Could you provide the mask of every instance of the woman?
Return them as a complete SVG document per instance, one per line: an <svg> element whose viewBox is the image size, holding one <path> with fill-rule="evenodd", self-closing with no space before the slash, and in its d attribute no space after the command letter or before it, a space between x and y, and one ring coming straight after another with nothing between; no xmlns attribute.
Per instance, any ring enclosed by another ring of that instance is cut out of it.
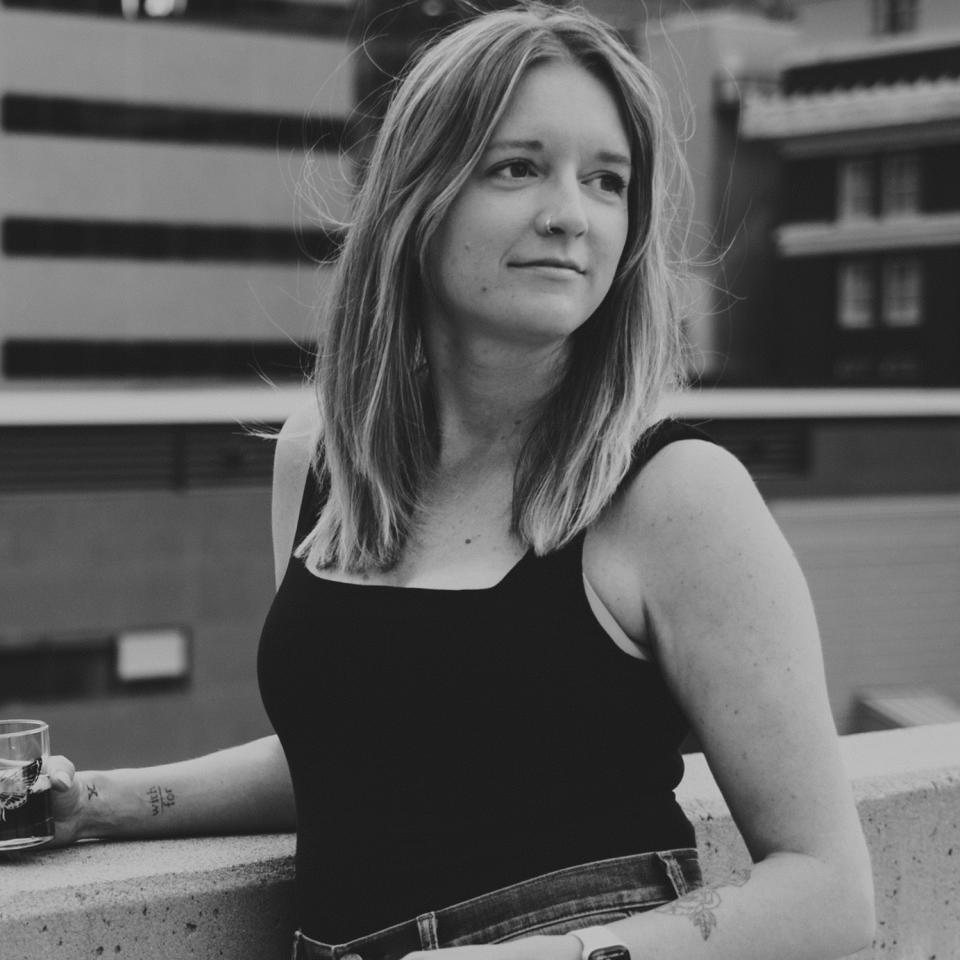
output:
<svg viewBox="0 0 960 960"><path fill-rule="evenodd" d="M260 688L278 736L208 757L148 770L78 773L58 758L58 843L80 836L139 836L297 828L297 958L384 960L439 948L442 960L625 960L632 958L830 958L854 952L871 941L873 919L870 863L840 759L825 691L815 618L801 573L743 467L696 431L654 417L661 392L678 381L680 354L670 251L672 142L651 75L607 29L585 14L532 6L478 18L427 49L402 84L384 121L336 270L317 367L319 402L291 417L277 443L273 515L278 592L264 628L259 655ZM687 721L700 740L754 860L753 871L718 887L702 887L691 826L674 800ZM161 819L150 816L150 789L160 787L169 805Z"/></svg>

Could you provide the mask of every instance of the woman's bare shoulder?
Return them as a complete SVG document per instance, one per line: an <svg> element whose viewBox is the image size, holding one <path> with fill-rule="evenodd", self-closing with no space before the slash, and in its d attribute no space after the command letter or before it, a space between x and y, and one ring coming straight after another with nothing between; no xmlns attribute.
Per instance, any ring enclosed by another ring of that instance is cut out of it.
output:
<svg viewBox="0 0 960 960"><path fill-rule="evenodd" d="M766 509L752 477L740 461L723 447L704 439L682 439L669 444L660 451L643 467L626 487L617 505L621 521L642 529L647 537L660 531L671 539L685 532L719 530L732 519L742 521L745 514Z"/></svg>
<svg viewBox="0 0 960 960"><path fill-rule="evenodd" d="M629 484L618 507L620 530L626 539L623 547L639 572L646 590L658 593L663 600L685 590L693 576L702 584L705 577L716 590L723 590L725 580L755 565L783 537L750 474L739 460L721 446L701 440L683 440L672 443L659 452Z"/></svg>
<svg viewBox="0 0 960 960"><path fill-rule="evenodd" d="M672 443L655 456L631 482L618 505L620 554L642 588L645 621L653 628L659 646L695 643L697 637L741 634L751 616L757 620L773 606L805 611L808 601L805 584L790 548L748 471L738 459L718 445L695 439Z"/></svg>
<svg viewBox="0 0 960 960"><path fill-rule="evenodd" d="M272 523L275 572L277 585L281 580L293 548L300 505L307 476L321 434L321 421L315 396L311 393L289 416L277 436L274 457L272 507Z"/></svg>
<svg viewBox="0 0 960 960"><path fill-rule="evenodd" d="M278 463L283 468L293 468L300 469L312 459L321 431L321 420L316 398L311 391L292 411L285 421L278 435L275 457L275 467Z"/></svg>
<svg viewBox="0 0 960 960"><path fill-rule="evenodd" d="M594 526L584 548L584 570L596 590L630 636L652 643L650 610L672 590L681 590L692 571L705 559L705 544L729 546L739 530L767 511L750 476L741 463L722 447L702 439L679 439L664 446L628 482Z"/></svg>
<svg viewBox="0 0 960 960"><path fill-rule="evenodd" d="M670 443L652 457L624 487L606 511L599 525L605 539L615 541L617 553L631 555L638 564L655 557L660 564L671 558L682 559L685 552L702 544L704 537L722 536L724 528L742 523L753 514L767 512L751 476L739 460L718 444L698 439L682 439Z"/></svg>

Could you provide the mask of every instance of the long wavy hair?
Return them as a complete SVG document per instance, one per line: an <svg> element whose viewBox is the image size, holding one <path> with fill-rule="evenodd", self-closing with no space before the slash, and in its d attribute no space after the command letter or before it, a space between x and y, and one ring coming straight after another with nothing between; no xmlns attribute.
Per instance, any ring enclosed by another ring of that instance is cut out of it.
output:
<svg viewBox="0 0 960 960"><path fill-rule="evenodd" d="M313 467L326 497L315 525L295 551L314 572L330 567L351 571L386 570L398 562L420 506L420 493L438 458L439 438L419 320L430 283L433 239L449 207L474 169L521 79L533 67L551 61L573 62L597 77L614 97L632 148L628 236L611 288L593 315L572 335L565 363L525 440L514 472L512 532L539 555L560 547L595 520L627 474L635 446L650 425L661 393L682 381L682 320L678 308L682 238L678 243L679 203L688 180L655 78L610 28L586 12L531 3L475 18L432 43L408 69L391 102L371 154L321 312L327 329L318 346L314 373L322 428Z"/></svg>

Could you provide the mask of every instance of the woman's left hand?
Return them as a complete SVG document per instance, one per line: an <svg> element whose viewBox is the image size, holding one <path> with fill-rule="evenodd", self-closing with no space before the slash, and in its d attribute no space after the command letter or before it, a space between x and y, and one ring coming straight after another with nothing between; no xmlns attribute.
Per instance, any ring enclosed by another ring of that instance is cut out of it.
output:
<svg viewBox="0 0 960 960"><path fill-rule="evenodd" d="M579 960L580 954L579 942L574 938L566 935L559 936L537 935L517 939L506 943L485 945L469 945L414 952L407 955L403 960Z"/></svg>

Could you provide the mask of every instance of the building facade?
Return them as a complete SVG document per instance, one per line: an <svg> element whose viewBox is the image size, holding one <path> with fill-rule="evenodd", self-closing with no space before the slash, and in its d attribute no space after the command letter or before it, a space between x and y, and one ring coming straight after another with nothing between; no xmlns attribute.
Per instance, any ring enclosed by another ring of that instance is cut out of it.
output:
<svg viewBox="0 0 960 960"><path fill-rule="evenodd" d="M203 752L270 732L255 689L256 637L272 595L269 492L273 445L246 433L246 426L274 425L284 414L265 419L261 403L248 415L234 395L218 413L210 403L219 388L276 393L260 380L299 382L310 357L301 347L315 337L315 303L324 281L323 259L329 249L326 219L344 216L352 175L342 159L347 118L354 102L352 4L311 0L4 0L0 5L0 624L0 713L49 719L56 749L92 766L150 762Z"/></svg>
<svg viewBox="0 0 960 960"><path fill-rule="evenodd" d="M75 2L7 0L0 5L0 226L0 387L26 382L156 380L299 375L302 369L295 344L311 339L319 273L314 264L331 252L330 238L320 215L343 216L349 192L350 170L340 163L346 119L355 99L348 35L353 9L347 1L251 3L246 0L79 0Z"/></svg>
<svg viewBox="0 0 960 960"><path fill-rule="evenodd" d="M784 59L778 93L753 91L744 98L739 133L746 144L769 143L777 152L779 176L778 222L772 237L776 257L772 302L777 320L769 328L767 346L771 379L780 384L858 386L947 386L960 384L960 109L960 8L914 0L826 0L806 4L811 33L803 38L818 37L829 23L846 25L854 35L806 45Z"/></svg>

